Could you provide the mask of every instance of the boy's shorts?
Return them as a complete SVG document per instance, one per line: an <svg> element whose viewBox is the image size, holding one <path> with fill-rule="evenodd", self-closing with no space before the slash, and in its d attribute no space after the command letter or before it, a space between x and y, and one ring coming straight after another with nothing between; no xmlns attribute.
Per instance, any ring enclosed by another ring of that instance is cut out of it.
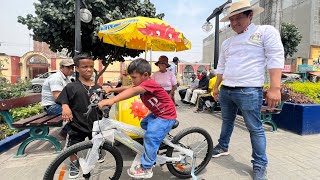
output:
<svg viewBox="0 0 320 180"><path fill-rule="evenodd" d="M70 126L68 130L68 136L66 144L68 148L69 147L75 144L83 141L88 137L90 139L92 139L92 133L88 133L81 131L76 128Z"/></svg>

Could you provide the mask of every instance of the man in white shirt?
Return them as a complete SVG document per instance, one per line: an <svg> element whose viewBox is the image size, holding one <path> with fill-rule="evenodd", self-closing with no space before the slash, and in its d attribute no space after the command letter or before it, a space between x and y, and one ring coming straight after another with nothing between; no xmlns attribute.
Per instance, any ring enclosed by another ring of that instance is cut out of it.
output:
<svg viewBox="0 0 320 180"><path fill-rule="evenodd" d="M176 78L177 76L177 71L178 73L177 68L179 62L179 58L178 57L174 57L172 63L171 63L169 68L167 69L170 71L175 74Z"/></svg>
<svg viewBox="0 0 320 180"><path fill-rule="evenodd" d="M270 88L266 96L266 100L270 108L278 106L281 100L280 86L281 74L281 70L284 65L284 51L279 32L273 27L269 25L264 25L258 26L252 23L252 17L262 12L263 8L256 6L251 6L249 0L243 0L230 4L225 17L220 20L223 22L230 21L231 28L237 33L223 42L217 68L217 80L214 89L214 97L216 101L219 100L221 107L223 121L218 145L214 148L213 157L218 157L222 155L229 155L228 148L231 136L234 126L234 121L238 110L241 111L247 128L250 134L252 148L253 180L260 180L266 179L266 169L268 162L266 154L266 139L263 127L262 127L260 111L262 103L262 88L264 84L264 78L265 68L267 68L270 74ZM218 86L223 82L219 92Z"/></svg>
<svg viewBox="0 0 320 180"><path fill-rule="evenodd" d="M41 105L43 108L47 113L47 114L52 115L61 114L62 110L61 105L55 103L55 101L60 94L63 88L69 83L71 83L70 79L68 77L72 75L74 72L74 63L72 59L62 59L60 63L60 71L56 72L56 73L51 75L44 81L42 89L42 96Z"/></svg>
<svg viewBox="0 0 320 180"><path fill-rule="evenodd" d="M197 99L198 95L202 94L207 93L209 82L209 77L208 79L206 71L203 71L201 74L202 77L201 78L199 81L199 84L197 88L193 89L194 88L187 89L185 97L183 101L184 103L189 104L192 106L195 106L196 104Z"/></svg>
<svg viewBox="0 0 320 180"><path fill-rule="evenodd" d="M192 81L191 79L191 85L190 83L189 88L184 89L179 90L179 94L181 98L181 101L184 102L186 101L182 100L185 98L186 93L188 89L190 89L191 92L192 90L197 88L199 85L199 80L196 75L197 74L192 74L191 77Z"/></svg>
<svg viewBox="0 0 320 180"><path fill-rule="evenodd" d="M177 78L178 72L178 67L179 59L178 57L174 57L172 63L171 63L169 68L167 68L167 70L172 72L172 74L173 72L175 76L177 81L177 87L179 87L180 83L179 83ZM174 95L173 97L173 100L176 106L178 106L178 104L176 104Z"/></svg>
<svg viewBox="0 0 320 180"><path fill-rule="evenodd" d="M57 99L61 92L64 87L69 83L71 83L70 79L68 77L72 75L74 72L74 63L72 59L62 59L60 63L60 71L59 71L54 74L50 75L44 82L42 88L42 94L41 105L46 113L50 115L58 115L62 113L62 107L61 105L56 103L55 100ZM64 127L63 129L60 133L61 136L66 136L66 130Z"/></svg>

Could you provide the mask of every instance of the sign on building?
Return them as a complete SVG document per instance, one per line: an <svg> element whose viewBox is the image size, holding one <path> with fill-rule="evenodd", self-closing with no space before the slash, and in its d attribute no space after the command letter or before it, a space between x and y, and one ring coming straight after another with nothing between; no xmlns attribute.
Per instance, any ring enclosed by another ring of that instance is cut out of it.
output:
<svg viewBox="0 0 320 180"><path fill-rule="evenodd" d="M312 65L302 64L303 65L298 65L298 72L303 73L310 72L308 71L313 71L313 66Z"/></svg>
<svg viewBox="0 0 320 180"><path fill-rule="evenodd" d="M291 72L291 65L284 65L284 69L283 67L282 72Z"/></svg>

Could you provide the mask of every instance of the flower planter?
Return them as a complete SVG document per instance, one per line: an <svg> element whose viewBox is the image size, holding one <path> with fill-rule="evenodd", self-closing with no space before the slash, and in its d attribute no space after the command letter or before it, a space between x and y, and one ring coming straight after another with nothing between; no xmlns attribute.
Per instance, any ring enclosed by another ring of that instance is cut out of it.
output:
<svg viewBox="0 0 320 180"><path fill-rule="evenodd" d="M320 104L300 104L288 103L286 102L283 107L281 113L277 115L273 115L273 119L279 128L285 129L291 131L300 135L313 134L320 134Z"/></svg>
<svg viewBox="0 0 320 180"><path fill-rule="evenodd" d="M8 137L0 141L0 153L4 152L8 150L18 144L21 143L21 142L29 137L29 129L25 129L27 130L24 130L18 133Z"/></svg>

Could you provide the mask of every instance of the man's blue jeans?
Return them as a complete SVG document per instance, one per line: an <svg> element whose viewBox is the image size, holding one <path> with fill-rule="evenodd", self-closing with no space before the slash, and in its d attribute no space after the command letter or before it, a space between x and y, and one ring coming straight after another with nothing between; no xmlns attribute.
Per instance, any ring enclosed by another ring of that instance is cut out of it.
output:
<svg viewBox="0 0 320 180"><path fill-rule="evenodd" d="M50 115L58 115L62 114L62 106L59 104L54 104L50 106L46 111L47 114Z"/></svg>
<svg viewBox="0 0 320 180"><path fill-rule="evenodd" d="M143 144L144 142L144 148L145 152L144 153L141 157L141 165L145 168L152 168L154 164L156 161L157 152L159 148L161 143L166 136L172 128L175 122L175 120L169 120L155 117L155 116L151 113L142 120L140 124L143 129L147 131L146 132L144 136Z"/></svg>
<svg viewBox="0 0 320 180"><path fill-rule="evenodd" d="M267 166L266 145L266 139L264 131L261 120L261 115L260 111L262 103L262 88L250 88L252 87L244 88L227 88L222 86L220 90L219 99L222 115L222 125L220 137L218 141L222 147L227 148L229 144L231 135L233 131L235 118L239 109L241 111L247 128L250 134L252 149L252 159L253 166Z"/></svg>

